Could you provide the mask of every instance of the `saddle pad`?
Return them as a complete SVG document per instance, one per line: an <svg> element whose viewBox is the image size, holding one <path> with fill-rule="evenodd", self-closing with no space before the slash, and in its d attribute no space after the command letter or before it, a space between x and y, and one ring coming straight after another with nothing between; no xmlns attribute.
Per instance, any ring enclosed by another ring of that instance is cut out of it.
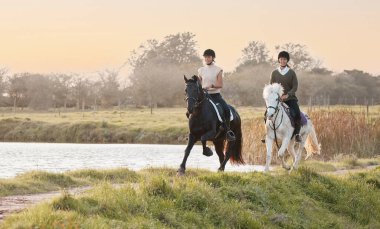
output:
<svg viewBox="0 0 380 229"><path fill-rule="evenodd" d="M223 121L221 117L220 113L217 106L220 104L216 104L210 99L207 100L213 105L213 106L217 114L218 119L220 122L224 122ZM231 109L229 109L230 113L230 120L231 122L234 118L233 115L231 111Z"/></svg>
<svg viewBox="0 0 380 229"><path fill-rule="evenodd" d="M282 102L282 106L284 107L285 112L288 116L291 121L291 124L293 128L294 126L294 117L291 115L289 106L287 104L283 103ZM306 113L300 112L301 120L301 126L306 125L309 118Z"/></svg>

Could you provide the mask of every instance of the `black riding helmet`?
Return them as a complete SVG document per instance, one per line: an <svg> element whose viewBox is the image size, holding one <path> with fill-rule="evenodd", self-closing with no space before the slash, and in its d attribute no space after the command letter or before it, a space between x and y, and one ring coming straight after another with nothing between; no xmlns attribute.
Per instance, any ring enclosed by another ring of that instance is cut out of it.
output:
<svg viewBox="0 0 380 229"><path fill-rule="evenodd" d="M216 55L215 56L215 52L211 49L206 49L203 54L203 56L212 56L214 59Z"/></svg>
<svg viewBox="0 0 380 229"><path fill-rule="evenodd" d="M282 56L282 58L286 58L289 63L290 57L289 53L285 51L281 51L278 55L278 61Z"/></svg>

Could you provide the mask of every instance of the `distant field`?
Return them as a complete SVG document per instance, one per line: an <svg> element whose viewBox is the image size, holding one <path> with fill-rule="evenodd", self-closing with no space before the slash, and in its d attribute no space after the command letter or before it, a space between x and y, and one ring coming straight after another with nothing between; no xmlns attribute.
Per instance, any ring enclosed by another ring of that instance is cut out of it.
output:
<svg viewBox="0 0 380 229"><path fill-rule="evenodd" d="M48 142L71 143L111 143L186 144L186 139L188 132L188 123L185 114L186 108L181 107L177 108L162 108L154 109L152 114L149 108L132 108L121 110L74 112L33 112L27 111L14 113L4 110L0 111L0 140L16 142ZM321 107L315 106L311 109L303 106L302 110L307 111L315 124L318 137L322 145L322 160L329 160L341 154L348 155L352 154L361 157L369 157L380 154L380 106L370 106L368 114L365 106L339 106ZM243 148L248 162L255 163L262 163L265 159L265 145L260 142L266 131L262 119L265 107L238 107L237 109L243 121Z"/></svg>
<svg viewBox="0 0 380 229"><path fill-rule="evenodd" d="M176 127L187 128L187 119L185 115L186 109L184 106L179 108L161 108L153 109L153 115L149 108L131 108L120 110L93 111L77 112L72 111L66 112L43 112L21 111L15 113L8 111L0 111L0 120L9 119L9 118L22 121L38 121L52 124L65 123L96 122L106 122L118 126L128 127L133 129L162 130L171 127ZM262 117L265 109L264 107L237 107L237 110L241 116L242 120L246 120L259 117ZM316 111L323 110L327 111L342 110L342 109L352 111L358 113L366 113L366 107L360 106L332 106L328 107L318 106L314 106L312 111ZM369 117L375 118L380 116L380 106L371 106L369 109ZM308 112L309 108L308 106L300 107L303 111Z"/></svg>

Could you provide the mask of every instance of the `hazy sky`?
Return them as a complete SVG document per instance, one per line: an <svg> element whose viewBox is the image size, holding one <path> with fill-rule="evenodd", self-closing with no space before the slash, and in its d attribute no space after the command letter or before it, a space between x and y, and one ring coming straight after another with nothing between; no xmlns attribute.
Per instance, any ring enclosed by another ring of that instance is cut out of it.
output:
<svg viewBox="0 0 380 229"><path fill-rule="evenodd" d="M173 0L23 0L0 0L0 67L6 67L12 72L93 72L107 68L117 68L127 60L131 51L148 39L161 39L167 35L182 32L195 32L200 54L205 48L212 48L216 51L218 64L222 66L228 71L234 68L243 48L252 40L264 41L272 50L274 45L289 42L301 43L307 46L312 55L322 60L325 66L336 71L355 68L380 75L380 64L376 54L380 54L380 0L322 0L316 1L294 0L283 1L267 0L193 0L189 1Z"/></svg>

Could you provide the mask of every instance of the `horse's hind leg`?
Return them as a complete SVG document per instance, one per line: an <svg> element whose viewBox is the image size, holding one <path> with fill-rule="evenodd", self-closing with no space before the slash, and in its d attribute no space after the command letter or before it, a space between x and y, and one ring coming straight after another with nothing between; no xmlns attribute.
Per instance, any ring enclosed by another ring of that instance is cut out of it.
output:
<svg viewBox="0 0 380 229"><path fill-rule="evenodd" d="M294 147L295 145L295 141L290 141L290 142L287 148L288 152L292 155L293 159L293 164L291 170L292 170L294 169L292 168L297 169L297 163L296 165L297 159L297 155Z"/></svg>
<svg viewBox="0 0 380 229"><path fill-rule="evenodd" d="M218 156L220 164L219 171L223 171L224 169L223 167L222 169L222 164L225 158L224 151L223 153L224 147L224 140L217 140L213 142L215 147L215 150Z"/></svg>
<svg viewBox="0 0 380 229"><path fill-rule="evenodd" d="M299 165L300 160L301 160L303 148L305 147L305 141L303 138L303 140L299 145L297 149L296 158L294 162L294 166L293 164L294 169L297 169Z"/></svg>
<svg viewBox="0 0 380 229"><path fill-rule="evenodd" d="M230 141L232 142L227 142L226 150L227 148L227 150L223 161L220 166L219 171L224 171L226 163L227 163L231 156L231 150L235 147L233 147L234 145L232 144L236 144L236 141Z"/></svg>
<svg viewBox="0 0 380 229"><path fill-rule="evenodd" d="M188 139L188 143L186 148L185 151L184 157L179 169L177 171L177 175L181 176L185 174L186 166L186 162L189 155L196 141L195 137L191 134L189 134Z"/></svg>

